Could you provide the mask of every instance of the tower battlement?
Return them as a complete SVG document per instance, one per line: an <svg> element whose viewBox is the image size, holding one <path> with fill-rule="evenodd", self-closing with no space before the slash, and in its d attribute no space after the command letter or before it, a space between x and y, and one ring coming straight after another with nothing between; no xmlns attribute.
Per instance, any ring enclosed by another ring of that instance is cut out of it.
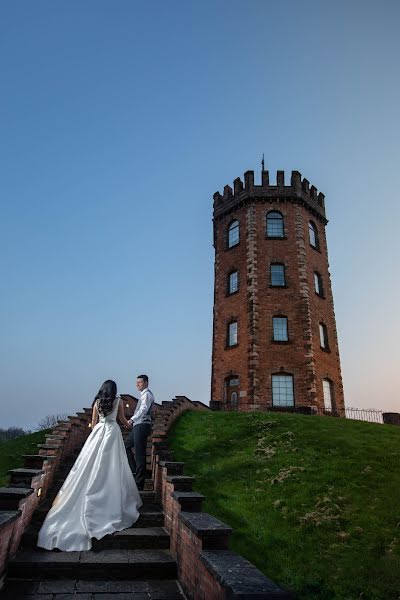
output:
<svg viewBox="0 0 400 600"><path fill-rule="evenodd" d="M254 171L250 170L244 173L244 183L239 176L233 183L233 188L227 184L224 188L223 194L217 191L213 196L214 200L214 216L217 217L236 208L236 206L245 203L249 200L258 200L262 201L268 199L279 201L299 202L305 205L326 224L327 222L325 211L325 196L313 185L297 171L291 171L290 184L285 185L285 172L281 170L277 171L276 180L276 185L270 185L269 171L265 170L261 172L261 185L254 185Z"/></svg>

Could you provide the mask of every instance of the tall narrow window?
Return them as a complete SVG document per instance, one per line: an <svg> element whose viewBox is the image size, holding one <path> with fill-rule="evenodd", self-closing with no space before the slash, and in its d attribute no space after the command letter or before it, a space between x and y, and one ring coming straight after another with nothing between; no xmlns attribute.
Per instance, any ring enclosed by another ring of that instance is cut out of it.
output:
<svg viewBox="0 0 400 600"><path fill-rule="evenodd" d="M235 220L230 225L228 231L228 248L231 248L239 243L240 236L239 231L239 221Z"/></svg>
<svg viewBox="0 0 400 600"><path fill-rule="evenodd" d="M272 402L273 406L277 406L288 407L294 406L294 397L293 376L288 374L272 374Z"/></svg>
<svg viewBox="0 0 400 600"><path fill-rule="evenodd" d="M238 291L238 271L232 271L228 276L228 294L232 294Z"/></svg>
<svg viewBox="0 0 400 600"><path fill-rule="evenodd" d="M315 248L319 250L319 246L318 231L316 225L311 220L309 223L309 237L310 245Z"/></svg>
<svg viewBox="0 0 400 600"><path fill-rule="evenodd" d="M315 290L316 294L322 297L324 297L324 295L323 284L321 275L317 272L314 272L314 280Z"/></svg>
<svg viewBox="0 0 400 600"><path fill-rule="evenodd" d="M224 399L225 401L227 410L236 409L238 405L239 391L239 378L237 375L233 375L226 378L224 383L225 383L224 389L225 389Z"/></svg>
<svg viewBox="0 0 400 600"><path fill-rule="evenodd" d="M228 346L231 347L237 345L238 341L238 325L237 321L235 321L228 324Z"/></svg>
<svg viewBox="0 0 400 600"><path fill-rule="evenodd" d="M288 336L287 317L283 316L274 316L273 319L273 341L288 341Z"/></svg>
<svg viewBox="0 0 400 600"><path fill-rule="evenodd" d="M324 409L328 411L332 411L333 388L333 386L331 380L327 379L323 379L323 387L324 405Z"/></svg>
<svg viewBox="0 0 400 600"><path fill-rule="evenodd" d="M280 263L274 263L276 264L271 264L270 269L270 275L271 285L274 286L281 287L286 285L285 270L285 266Z"/></svg>
<svg viewBox="0 0 400 600"><path fill-rule="evenodd" d="M327 328L325 324L323 323L319 323L320 344L322 349L329 349L328 337Z"/></svg>
<svg viewBox="0 0 400 600"><path fill-rule="evenodd" d="M281 213L277 211L272 211L267 214L266 225L266 231L267 237L272 238L284 238L284 224L283 217Z"/></svg>

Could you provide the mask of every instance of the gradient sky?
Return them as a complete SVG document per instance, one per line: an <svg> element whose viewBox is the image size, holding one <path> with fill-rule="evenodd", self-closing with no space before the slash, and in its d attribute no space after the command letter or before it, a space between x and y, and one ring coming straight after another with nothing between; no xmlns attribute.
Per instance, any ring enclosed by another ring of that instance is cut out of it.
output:
<svg viewBox="0 0 400 600"><path fill-rule="evenodd" d="M157 402L181 394L208 403L210 386L213 283L212 194L251 168L259 172L262 152L268 169L298 170L326 195L328 242L346 405L400 411L398 381L400 329L399 324L399 109L400 3L396 0L362 1L174 0L149 2L98 0L11 0L0 3L0 78L1 306L1 426L33 427L45 414L74 413L90 403L103 379L115 378L120 392L133 393L136 374L148 371Z"/></svg>

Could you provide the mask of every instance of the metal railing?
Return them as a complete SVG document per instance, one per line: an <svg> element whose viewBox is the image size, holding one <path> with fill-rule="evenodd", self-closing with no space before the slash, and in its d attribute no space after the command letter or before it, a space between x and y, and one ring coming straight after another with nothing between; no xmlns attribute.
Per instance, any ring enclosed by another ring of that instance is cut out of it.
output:
<svg viewBox="0 0 400 600"><path fill-rule="evenodd" d="M304 406L300 405L293 407L268 407L268 410L276 412L291 412L312 415L326 416L350 419L382 424L384 423L384 416L383 418L384 411L377 409L368 409L352 407L346 407L342 409L330 408L332 409L320 408L316 406Z"/></svg>
<svg viewBox="0 0 400 600"><path fill-rule="evenodd" d="M329 410L325 409L317 409L315 414L346 418L349 419L365 421L375 423L383 424L383 411L378 409L367 409L351 407L347 407L343 409L333 409Z"/></svg>
<svg viewBox="0 0 400 600"><path fill-rule="evenodd" d="M400 413L396 412L388 412L378 409L370 409L351 407L346 407L342 409L332 408L330 409L307 405L287 406L274 406L263 404L264 405L252 406L247 410L253 411L270 412L281 412L336 417L380 424L388 424L400 426ZM210 402L210 407L212 410L225 411L242 411L243 407L233 406L229 403L216 401L218 402Z"/></svg>

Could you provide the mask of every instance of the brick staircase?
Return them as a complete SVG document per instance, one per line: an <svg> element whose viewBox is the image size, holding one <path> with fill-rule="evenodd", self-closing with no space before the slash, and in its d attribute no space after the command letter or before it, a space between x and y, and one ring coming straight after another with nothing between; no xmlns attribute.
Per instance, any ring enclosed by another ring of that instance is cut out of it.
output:
<svg viewBox="0 0 400 600"><path fill-rule="evenodd" d="M140 517L132 528L93 541L93 548L86 552L45 551L36 547L38 531L89 432L91 409L87 409L59 424L39 447L38 454L25 456L25 468L10 470L11 480L8 486L0 489L0 587L0 600L72 600L76 597L82 600L177 600L294 600L294 595L267 578L247 560L229 549L230 527L202 510L203 495L191 490L194 478L183 474L184 463L174 461L167 443L168 431L177 418L187 410L210 410L203 403L190 401L186 396L177 396L174 400L157 405L152 435L147 447L147 464L148 476L142 496L144 503L140 511ZM123 394L127 415L133 414L137 399Z"/></svg>
<svg viewBox="0 0 400 600"><path fill-rule="evenodd" d="M177 580L177 564L170 552L170 537L164 526L164 517L162 509L156 500L152 479L146 479L145 489L141 494L143 502L138 520L133 527L95 541L90 551L74 552L47 551L36 547L38 532L53 501L75 460L78 453L74 453L64 460L45 499L36 510L30 524L24 533L16 557L8 564L8 575L0 599L20 599L63 600L77 598L81 600L133 599L140 600L181 600L185 598ZM39 475L39 469L16 469L11 472L12 482L16 502L25 495L33 475ZM151 457L151 445L148 449L148 463Z"/></svg>

